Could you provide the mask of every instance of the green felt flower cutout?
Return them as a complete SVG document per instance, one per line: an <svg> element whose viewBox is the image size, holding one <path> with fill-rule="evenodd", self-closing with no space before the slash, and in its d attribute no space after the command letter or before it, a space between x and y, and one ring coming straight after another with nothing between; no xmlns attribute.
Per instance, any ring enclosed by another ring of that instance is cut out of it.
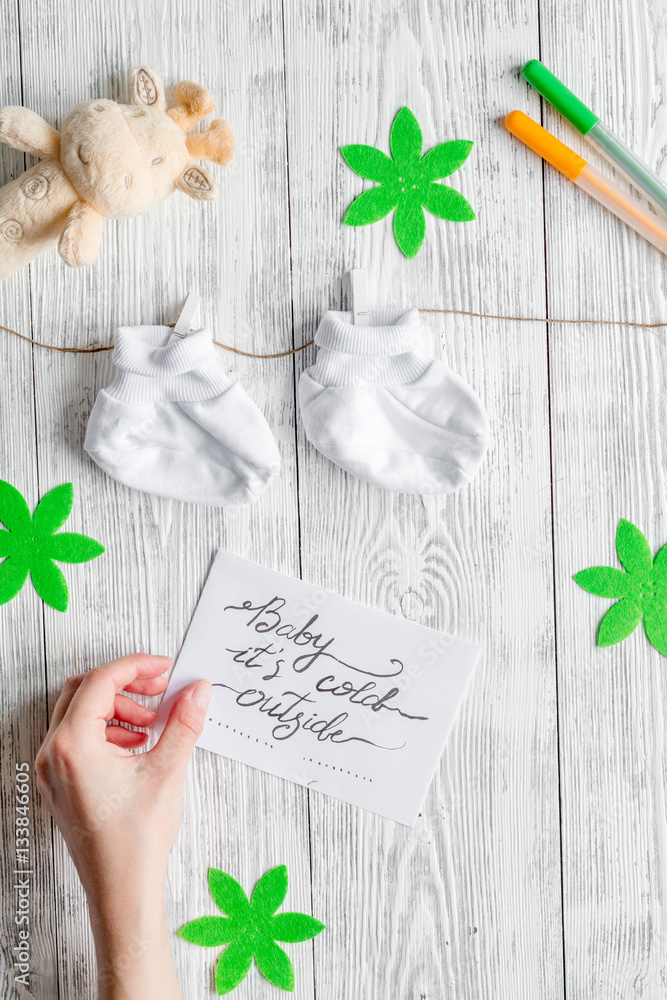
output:
<svg viewBox="0 0 667 1000"><path fill-rule="evenodd" d="M69 595L65 577L54 562L81 563L97 557L106 550L100 543L82 534L57 531L69 517L73 502L73 485L69 483L56 487L42 498L31 517L29 507L20 492L7 482L0 480L0 522L6 527L0 531L0 604L6 603L15 597L23 587L29 574L36 591L47 604L62 612L67 610Z"/></svg>
<svg viewBox="0 0 667 1000"><path fill-rule="evenodd" d="M575 582L589 593L606 598L620 598L603 616L598 629L597 644L602 647L613 645L628 637L642 620L647 638L660 653L667 656L667 545L663 546L653 559L649 544L640 530L628 520L620 519L616 536L617 553L624 570L602 566L589 568L574 575Z"/></svg>
<svg viewBox="0 0 667 1000"><path fill-rule="evenodd" d="M395 117L390 134L391 158L375 147L360 144L343 146L340 151L347 164L363 178L377 182L378 186L366 190L351 203L343 219L344 225L359 226L371 224L382 219L395 209L393 228L398 246L406 257L414 258L423 243L426 227L424 208L437 217L453 221L473 221L476 215L465 198L452 188L438 182L460 168L469 156L473 145L472 141L454 140L437 145L422 156L422 135L419 123L409 108L403 107Z"/></svg>
<svg viewBox="0 0 667 1000"><path fill-rule="evenodd" d="M216 988L219 995L230 992L240 984L251 968L253 957L260 971L270 982L286 991L294 991L294 969L288 956L275 942L305 942L323 931L325 925L309 915L289 912L279 914L275 912L285 899L288 886L287 867L283 865L269 871L257 882L250 901L241 885L228 874L213 868L209 870L208 881L213 898L225 917L209 916L193 920L177 932L185 941L207 947L227 945L218 962L216 970Z"/></svg>

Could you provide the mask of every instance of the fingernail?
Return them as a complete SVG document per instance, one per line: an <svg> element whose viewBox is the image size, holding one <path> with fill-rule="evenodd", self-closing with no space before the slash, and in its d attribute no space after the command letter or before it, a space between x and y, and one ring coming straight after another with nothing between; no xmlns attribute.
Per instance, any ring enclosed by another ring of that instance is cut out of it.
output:
<svg viewBox="0 0 667 1000"><path fill-rule="evenodd" d="M191 696L193 701L200 709L205 710L209 704L212 692L212 684L207 680L201 680L196 686L193 691Z"/></svg>

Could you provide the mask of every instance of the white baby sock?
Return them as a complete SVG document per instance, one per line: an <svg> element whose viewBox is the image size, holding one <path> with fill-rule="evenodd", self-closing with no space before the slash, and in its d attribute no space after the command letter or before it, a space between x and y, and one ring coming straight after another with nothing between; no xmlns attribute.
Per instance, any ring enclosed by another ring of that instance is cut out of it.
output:
<svg viewBox="0 0 667 1000"><path fill-rule="evenodd" d="M314 337L318 350L316 363L302 374L299 386L300 407L307 437L316 448L337 465L361 479L388 490L420 494L445 494L470 481L479 469L489 442L489 420L479 399L466 383L441 362L430 359L423 354L419 312L414 309L371 311L369 327L354 326L351 313L327 311Z"/></svg>
<svg viewBox="0 0 667 1000"><path fill-rule="evenodd" d="M254 502L279 472L280 458L276 442L264 417L239 384L230 380L217 364L210 332L204 328L168 345L172 330L161 325L118 329L112 358L116 372L112 383L98 394L89 421L84 447L96 463L113 478L133 488L166 497L215 506L233 506Z"/></svg>

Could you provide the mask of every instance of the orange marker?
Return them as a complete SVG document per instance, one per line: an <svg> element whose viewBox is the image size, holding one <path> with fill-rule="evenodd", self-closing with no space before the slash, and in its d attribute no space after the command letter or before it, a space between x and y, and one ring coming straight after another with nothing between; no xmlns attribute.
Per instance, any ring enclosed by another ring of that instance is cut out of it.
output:
<svg viewBox="0 0 667 1000"><path fill-rule="evenodd" d="M664 253L667 254L667 231L656 216L644 210L619 188L607 180L585 160L528 116L516 109L506 116L505 123L508 130L601 204Z"/></svg>

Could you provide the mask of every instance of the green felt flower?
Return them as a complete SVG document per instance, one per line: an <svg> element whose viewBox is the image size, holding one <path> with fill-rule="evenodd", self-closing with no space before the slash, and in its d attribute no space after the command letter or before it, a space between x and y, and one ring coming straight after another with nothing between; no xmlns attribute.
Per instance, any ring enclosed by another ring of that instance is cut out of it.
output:
<svg viewBox="0 0 667 1000"><path fill-rule="evenodd" d="M452 188L438 182L459 169L469 156L473 145L472 141L454 140L437 145L422 156L422 135L419 123L409 108L403 107L395 117L390 134L391 158L375 147L360 144L343 146L340 151L347 164L363 178L377 182L378 186L366 190L351 203L343 219L344 225L361 226L379 221L395 209L393 228L398 246L406 257L414 258L423 243L426 227L424 208L439 218L455 221L473 221L476 215L465 198Z"/></svg>
<svg viewBox="0 0 667 1000"><path fill-rule="evenodd" d="M47 604L63 612L67 610L69 595L65 578L54 562L81 563L97 557L106 550L100 543L84 535L57 531L69 517L73 502L73 485L69 483L56 487L42 498L31 517L29 507L20 492L7 482L0 480L0 522L6 527L0 530L0 605L8 602L20 592L29 574L36 591Z"/></svg>
<svg viewBox="0 0 667 1000"><path fill-rule="evenodd" d="M218 962L216 970L216 986L218 994L225 994L237 987L249 972L253 957L260 971L270 982L286 991L294 991L294 969L288 956L275 942L304 942L314 937L324 929L324 924L304 913L275 913L286 897L288 885L287 867L283 865L269 871L257 882L250 902L241 885L229 875L211 867L208 877L210 890L214 900L226 917L209 916L193 920L177 932L185 941L207 947L227 946Z"/></svg>
<svg viewBox="0 0 667 1000"><path fill-rule="evenodd" d="M616 550L624 571L611 567L593 567L575 574L573 578L583 589L599 597L620 598L606 613L599 624L596 643L602 647L617 643L628 637L642 620L647 638L660 653L667 656L667 545L663 546L653 559L649 544L640 530L628 520L620 519L616 536Z"/></svg>

